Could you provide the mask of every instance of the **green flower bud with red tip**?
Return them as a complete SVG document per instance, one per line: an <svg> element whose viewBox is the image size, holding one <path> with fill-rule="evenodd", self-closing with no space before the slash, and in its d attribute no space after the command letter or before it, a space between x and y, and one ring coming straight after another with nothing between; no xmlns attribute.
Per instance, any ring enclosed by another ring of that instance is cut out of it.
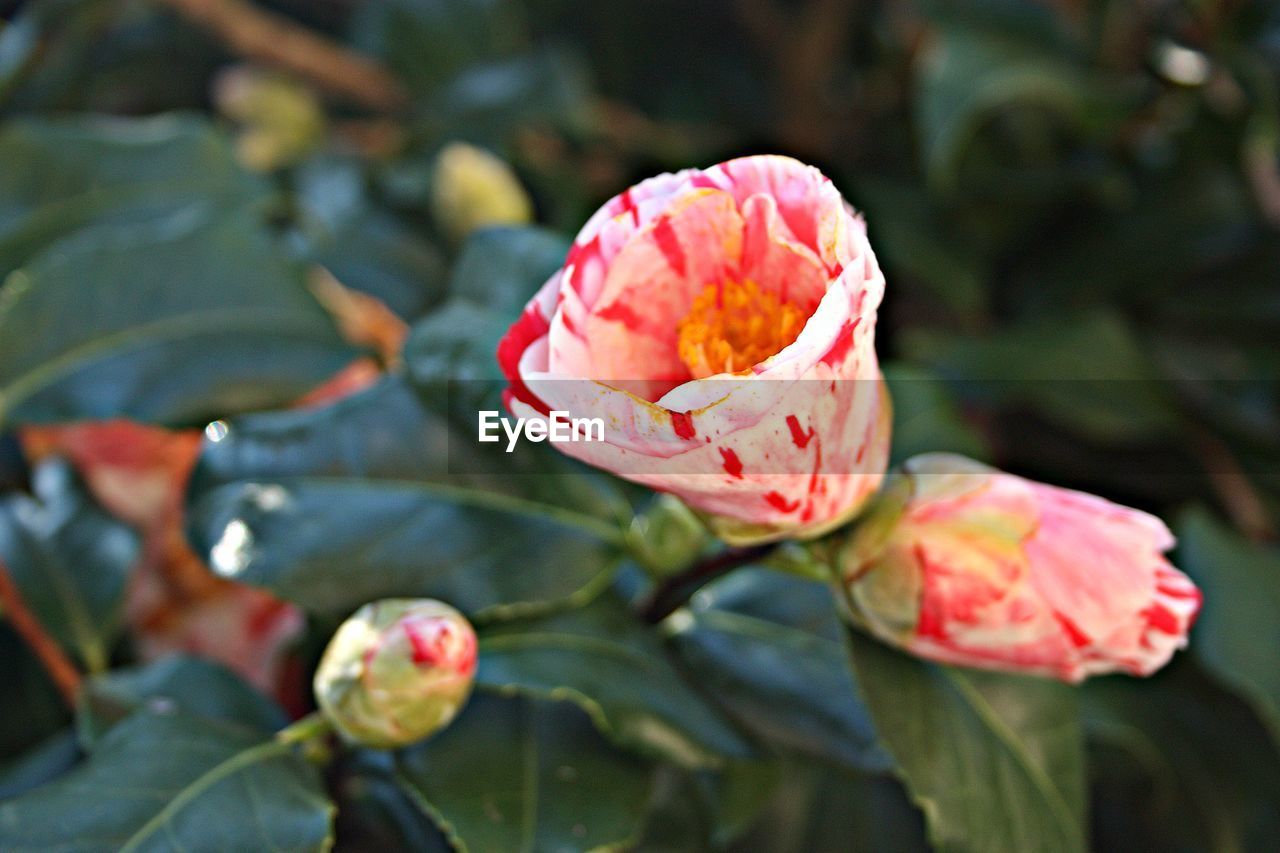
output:
<svg viewBox="0 0 1280 853"><path fill-rule="evenodd" d="M477 638L471 625L461 613L446 604L430 599L388 599L365 605L345 621L330 641L315 675L314 690L321 709L345 740L371 747L392 748L419 741L446 726L464 706L473 687L477 656Z"/></svg>

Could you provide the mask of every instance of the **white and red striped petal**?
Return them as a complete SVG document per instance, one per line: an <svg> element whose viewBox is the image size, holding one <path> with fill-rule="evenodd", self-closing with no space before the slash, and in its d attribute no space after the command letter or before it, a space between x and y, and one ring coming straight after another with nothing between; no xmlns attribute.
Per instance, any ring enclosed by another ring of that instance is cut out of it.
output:
<svg viewBox="0 0 1280 853"><path fill-rule="evenodd" d="M606 441L556 445L564 452L629 479L675 494L718 521L722 534L740 540L816 534L850 516L879 485L888 459L889 412L874 348L875 318L885 284L861 222L822 173L786 157L752 157L651 179L612 199L583 226L562 268L534 298L499 346L499 360L510 383L509 406L518 417L539 418L553 410L605 419ZM797 339L749 370L694 379L677 352L677 327L706 286L727 280L747 281L809 315Z"/></svg>

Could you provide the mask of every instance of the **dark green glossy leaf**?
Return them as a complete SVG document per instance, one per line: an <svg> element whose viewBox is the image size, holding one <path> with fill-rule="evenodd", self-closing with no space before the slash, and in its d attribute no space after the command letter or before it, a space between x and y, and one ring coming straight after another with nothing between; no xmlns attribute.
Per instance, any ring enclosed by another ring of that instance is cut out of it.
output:
<svg viewBox="0 0 1280 853"><path fill-rule="evenodd" d="M322 791L317 772L287 747L244 730L170 713L139 712L114 728L100 740L84 764L56 781L0 805L0 848L11 851L125 851L186 849L280 849L317 850L325 847L330 834L331 808Z"/></svg>
<svg viewBox="0 0 1280 853"><path fill-rule="evenodd" d="M563 264L570 244L564 237L552 231L536 227L495 227L477 231L469 237L455 265L450 279L449 292L452 297L469 301L510 317L512 322L541 285Z"/></svg>
<svg viewBox="0 0 1280 853"><path fill-rule="evenodd" d="M844 770L810 762L785 764L774 796L765 803L759 819L745 831L729 849L739 853L808 853L812 851L845 850L851 848L903 853L928 850L922 816L913 806L897 780L881 775L857 775Z"/></svg>
<svg viewBox="0 0 1280 853"><path fill-rule="evenodd" d="M1093 784L1094 842L1097 849L1113 849L1139 838L1152 849L1269 850L1280 831L1280 754L1266 728L1246 704L1195 670L1188 659L1176 659L1167 669L1146 680L1113 677L1093 680L1082 689L1084 715L1090 741Z"/></svg>
<svg viewBox="0 0 1280 853"><path fill-rule="evenodd" d="M38 465L33 474L34 498L18 492L0 500L0 556L31 609L62 646L73 651L91 671L105 670L112 645L120 629L125 585L140 552L140 539L133 530L98 507L84 489L69 464L56 458Z"/></svg>
<svg viewBox="0 0 1280 853"><path fill-rule="evenodd" d="M408 850L426 853L452 853L452 848L445 837L396 777L394 755L385 751L355 750L340 756L331 766L330 788L334 793L338 811L335 826L335 850Z"/></svg>
<svg viewBox="0 0 1280 853"><path fill-rule="evenodd" d="M7 124L0 134L0 162L24 164L0 174L0 279L52 243L93 225L119 226L148 221L214 205L226 210L239 209L264 197L268 188L261 179L243 171L237 164L227 138L197 115L176 114L146 119L123 119L103 117L49 120L26 119Z"/></svg>
<svg viewBox="0 0 1280 853"><path fill-rule="evenodd" d="M306 257L326 267L343 285L375 296L403 319L415 320L440 301L444 294L445 268L440 252L428 239L398 217L375 206L367 189L362 163L358 158L320 155L300 165L294 176L297 186L295 199L299 207L299 229Z"/></svg>
<svg viewBox="0 0 1280 853"><path fill-rule="evenodd" d="M668 659L661 638L612 592L606 592L584 607L533 619L510 621L482 631L477 683L495 690L571 700L582 707L604 733L629 746L642 748L687 766L716 765L725 759L750 756L750 746L686 681Z"/></svg>
<svg viewBox="0 0 1280 853"><path fill-rule="evenodd" d="M522 23L516 4L503 0L391 0L387 2L362 5L353 22L354 40L364 51L383 58L416 93L428 92L464 68L487 59L509 53L521 42Z"/></svg>
<svg viewBox="0 0 1280 853"><path fill-rule="evenodd" d="M123 416L178 425L208 418L211 414L262 407L293 400L349 362L354 352L339 338L331 320L306 289L304 270L283 257L260 227L242 217L221 217L193 208L180 216L118 228L104 225L84 232L10 276L0 308L0 417L12 421L50 421Z"/></svg>
<svg viewBox="0 0 1280 853"><path fill-rule="evenodd" d="M10 20L0 22L0 95L5 94L18 76L23 68L35 55L39 40L39 29L37 23L32 17L19 14Z"/></svg>
<svg viewBox="0 0 1280 853"><path fill-rule="evenodd" d="M692 679L749 730L777 746L861 769L886 769L889 759L877 742L869 714L857 694L848 663L840 622L828 586L760 569L741 570L696 594L689 608L668 619L674 644L688 665Z"/></svg>
<svg viewBox="0 0 1280 853"><path fill-rule="evenodd" d="M462 137L495 147L502 146L520 126L546 124L574 128L586 123L588 91L585 72L573 59L572 55L552 49L542 49L528 54L472 66L432 93L423 107L422 131L439 138Z"/></svg>
<svg viewBox="0 0 1280 853"><path fill-rule="evenodd" d="M930 842L939 848L981 851L1080 851L1085 848L1082 738L1075 692L1068 686L1034 678L994 674L927 663L906 655L852 630L848 637L858 683L877 729L913 799L925 814Z"/></svg>
<svg viewBox="0 0 1280 853"><path fill-rule="evenodd" d="M19 757L5 762L0 768L0 800L11 799L49 782L71 769L81 757L81 748L74 729L69 728L52 736Z"/></svg>
<svg viewBox="0 0 1280 853"><path fill-rule="evenodd" d="M520 699L499 699L477 694L456 722L425 743L399 753L398 764L403 784L460 849L478 851L588 850L607 845L623 846L637 835L652 774L647 764L615 750L596 733L586 715L571 704Z"/></svg>
<svg viewBox="0 0 1280 853"><path fill-rule="evenodd" d="M1280 749L1280 661L1276 660L1280 644L1280 550L1251 543L1213 519L1206 511L1198 510L1185 513L1177 524L1179 565L1204 589L1204 601L1191 638L1192 651L1219 680L1246 697L1269 727Z"/></svg>
<svg viewBox="0 0 1280 853"><path fill-rule="evenodd" d="M919 70L919 93L914 104L921 135L924 163L931 178L941 186L950 186L964 148L994 111L1022 105L1041 106L1054 112L1067 124L1081 123L1092 98L1088 78L1061 55L1047 48L1044 43L993 29L952 24L938 28L935 39L921 55Z"/></svg>
<svg viewBox="0 0 1280 853"><path fill-rule="evenodd" d="M368 487L356 482L285 482L265 484L251 482L224 486L202 495L193 510L194 541L218 574L264 588L317 612L339 615L366 601L387 597L431 597L443 599L472 614L496 608L538 604L567 599L606 580L617 558L601 522L563 509L476 490L409 481Z"/></svg>
<svg viewBox="0 0 1280 853"><path fill-rule="evenodd" d="M400 378L392 377L378 386L324 408L261 415L229 423L218 441L208 441L191 489L190 535L217 573L269 589L312 610L341 616L368 600L391 596L439 597L471 613L564 600L598 589L614 569L622 536L616 523L603 517L618 508L594 479L580 475L453 475L449 470L464 459L469 439L451 432Z"/></svg>
<svg viewBox="0 0 1280 853"><path fill-rule="evenodd" d="M776 795L782 775L778 762L735 762L715 771L687 772L671 766L662 766L656 773L641 841L637 849L659 853L693 850L722 849L754 823L772 795Z"/></svg>
<svg viewBox="0 0 1280 853"><path fill-rule="evenodd" d="M569 245L560 236L539 228L494 228L477 232L466 242L449 282L450 302L415 326L405 348L406 363L414 383L434 392L435 402L442 402L440 389L447 389L451 411L472 427L476 408L500 408L500 391L504 385L495 355L498 342L537 290L562 264Z"/></svg>
<svg viewBox="0 0 1280 853"><path fill-rule="evenodd" d="M502 0L396 0L363 6L354 19L354 38L365 51L383 58L409 86L421 115L419 132L430 139L463 138L500 144L524 123L568 117L584 104L585 88L580 71L559 52L545 49L528 51L524 23L519 4Z"/></svg>
<svg viewBox="0 0 1280 853"><path fill-rule="evenodd" d="M437 249L390 216L375 212L368 212L340 226L338 230L319 241L308 256L325 267L345 286L375 296L401 317L410 320L418 318L439 301L444 289L443 262Z"/></svg>
<svg viewBox="0 0 1280 853"><path fill-rule="evenodd" d="M197 658L175 655L147 665L114 670L86 682L81 698L78 724L82 741L90 746L112 725L141 707L175 709L188 715L237 724L256 730L271 732L282 728L288 721L281 709L230 671L213 662Z"/></svg>

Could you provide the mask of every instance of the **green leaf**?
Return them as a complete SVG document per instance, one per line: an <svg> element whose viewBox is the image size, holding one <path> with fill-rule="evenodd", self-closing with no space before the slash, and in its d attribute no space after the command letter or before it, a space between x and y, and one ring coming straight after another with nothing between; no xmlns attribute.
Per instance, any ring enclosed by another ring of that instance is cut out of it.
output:
<svg viewBox="0 0 1280 853"><path fill-rule="evenodd" d="M10 799L34 789L55 779L71 769L81 757L80 746L74 729L68 728L47 739L26 753L0 766L0 800Z"/></svg>
<svg viewBox="0 0 1280 853"><path fill-rule="evenodd" d="M849 669L842 629L828 585L757 569L742 569L695 594L690 607L669 619L675 645L695 681L749 731L776 745L814 757L862 769L887 769L890 760L878 743L868 712L857 694Z"/></svg>
<svg viewBox="0 0 1280 853"><path fill-rule="evenodd" d="M473 445L479 411L504 411L502 392L507 386L496 359L497 344L539 288L562 265L569 245L562 237L544 229L529 227L479 230L467 240L449 282L449 300L438 310L414 325L404 349L409 376L433 408L447 413L452 422L469 433L468 443ZM510 454L475 455L471 471L505 472L513 469ZM548 447L524 446L520 449L525 460L550 459L559 455ZM540 471L551 472L555 466L535 463Z"/></svg>
<svg viewBox="0 0 1280 853"><path fill-rule="evenodd" d="M361 5L353 20L353 39L361 50L385 60L401 79L417 93L428 92L461 70L484 60L510 53L522 40L523 23L516 4L503 0L393 0L389 2Z"/></svg>
<svg viewBox="0 0 1280 853"><path fill-rule="evenodd" d="M852 630L848 637L858 684L881 737L911 795L925 814L930 842L939 848L984 851L1081 851L1085 848L1082 737L1074 689L1049 681L948 667L919 661Z"/></svg>
<svg viewBox="0 0 1280 853"><path fill-rule="evenodd" d="M561 53L544 48L527 51L528 39L520 5L506 0L393 0L387 3L367 4L353 17L353 37L362 50L383 59L414 94L420 120L415 130L420 137L436 142L452 137L499 145L516 129L535 122L571 118L587 100L582 72Z"/></svg>
<svg viewBox="0 0 1280 853"><path fill-rule="evenodd" d="M335 615L346 613L362 602L385 597L433 597L443 599L473 615L491 609L552 602L570 598L605 581L616 561L615 550L604 538L600 523L589 517L493 493L410 481L368 487L356 482L285 482L269 484L251 483L227 485L204 495L194 509L196 546L208 555L213 569L222 576L267 589L310 610Z"/></svg>
<svg viewBox="0 0 1280 853"><path fill-rule="evenodd" d="M195 115L172 114L143 119L97 117L66 119L25 119L8 123L0 133L0 162L24 164L0 174L0 279L51 244L89 226L106 224L120 226L214 205L224 209L242 209L265 198L268 188L261 178L241 170L227 138L204 119Z"/></svg>
<svg viewBox="0 0 1280 853"><path fill-rule="evenodd" d="M10 851L64 850L71 851L125 851L182 849L322 849L328 844L332 813L315 770L291 752L295 747L262 738L247 730L170 713L139 712L114 728L100 740L84 764L56 781L0 805L0 848Z"/></svg>
<svg viewBox="0 0 1280 853"><path fill-rule="evenodd" d="M782 775L778 762L742 762L730 764L717 771L687 772L673 766L661 766L656 772L642 836L637 849L658 853L725 848L753 824L772 795L776 794Z"/></svg>
<svg viewBox="0 0 1280 853"><path fill-rule="evenodd" d="M116 722L143 707L175 709L185 714L211 720L238 724L260 731L275 731L289 722L280 708L229 670L211 661L176 654L147 665L114 670L86 681L81 695L78 725L82 742L90 746Z"/></svg>
<svg viewBox="0 0 1280 853"><path fill-rule="evenodd" d="M919 57L918 94L914 102L926 172L939 187L951 187L962 153L984 122L994 113L1015 106L1035 105L1049 110L1067 124L1082 124L1092 101L1089 80L1068 58L1040 40L990 28L951 24L936 28L934 39Z"/></svg>
<svg viewBox="0 0 1280 853"><path fill-rule="evenodd" d="M37 22L30 16L18 14L10 20L0 22L0 96L4 95L20 75L22 70L37 52L39 37Z"/></svg>
<svg viewBox="0 0 1280 853"><path fill-rule="evenodd" d="M393 596L430 596L445 600L472 614L574 599L599 589L615 569L623 536L617 523L607 517L618 505L595 477L570 474L453 475L450 470L474 440L450 432L440 416L425 407L401 377L392 377L377 386L326 407L259 415L225 425L218 441L208 441L191 486L190 537L217 573L270 590L309 609L339 616L372 599Z"/></svg>
<svg viewBox="0 0 1280 853"><path fill-rule="evenodd" d="M476 232L466 243L450 278L448 302L439 310L415 325L405 347L405 357L411 378L420 387L432 391L436 402L445 402L444 388L456 419L474 428L475 411L481 408L499 409L501 389L506 386L494 355L499 341L537 290L562 265L569 245L562 237L540 228L493 228Z"/></svg>
<svg viewBox="0 0 1280 853"><path fill-rule="evenodd" d="M347 751L329 767L330 789L334 792L337 808L335 849L422 851L426 853L453 853L453 849L436 825L420 808L417 800L409 795L396 776L394 754L385 751L367 749Z"/></svg>
<svg viewBox="0 0 1280 853"><path fill-rule="evenodd" d="M914 456L929 452L950 452L981 460L990 458L990 450L982 435L971 425L963 420L958 405L945 381L931 371L900 363L890 363L883 366L883 373L889 387L893 411L892 448L891 464L896 465Z"/></svg>
<svg viewBox="0 0 1280 853"><path fill-rule="evenodd" d="M375 296L401 317L412 320L421 316L438 302L444 290L443 262L437 249L389 215L374 211L366 211L317 242L308 256L325 267L345 286Z"/></svg>
<svg viewBox="0 0 1280 853"><path fill-rule="evenodd" d="M1182 515L1177 526L1179 563L1205 592L1203 604L1189 645L1197 658L1222 682L1247 699L1271 731L1276 744L1280 749L1280 669L1276 657L1280 644L1280 549L1251 543L1218 522L1204 510L1194 510Z"/></svg>
<svg viewBox="0 0 1280 853"><path fill-rule="evenodd" d="M481 631L478 684L502 692L571 700L583 708L602 731L626 746L643 749L690 767L719 765L726 758L743 758L751 755L751 747L686 681L668 659L662 640L615 594L607 591L586 606L547 616L504 623Z"/></svg>
<svg viewBox="0 0 1280 853"><path fill-rule="evenodd" d="M478 694L453 724L431 739L397 755L403 785L460 849L478 851L587 850L609 845L624 846L637 835L652 774L647 764L610 747L594 730L587 716L571 704L520 699L503 700Z"/></svg>
<svg viewBox="0 0 1280 853"><path fill-rule="evenodd" d="M486 307L509 318L508 322L513 322L536 291L564 262L571 243L558 233L536 227L492 227L475 232L468 238L455 265L450 279L449 292L452 297Z"/></svg>
<svg viewBox="0 0 1280 853"><path fill-rule="evenodd" d="M785 764L774 796L764 806L758 820L749 827L732 849L741 853L804 853L841 850L928 851L922 817L895 779L881 775L855 774L845 770L812 762L798 762Z"/></svg>
<svg viewBox="0 0 1280 853"><path fill-rule="evenodd" d="M34 498L17 492L0 500L0 556L29 606L60 644L74 651L91 672L106 669L111 648L121 628L123 599L126 583L140 552L140 539L133 530L98 507L84 489L68 462L53 458L37 467L33 474Z"/></svg>
<svg viewBox="0 0 1280 853"><path fill-rule="evenodd" d="M306 289L304 269L283 257L263 230L243 215L221 217L195 207L178 216L119 228L104 226L88 230L11 275L0 300L0 420L47 421L121 417L181 425L208 419L213 414L268 406L293 400L346 364L355 354L339 337L330 318Z"/></svg>
<svg viewBox="0 0 1280 853"><path fill-rule="evenodd" d="M954 381L957 394L979 402L1027 405L1055 422L1067 425L1087 437L1110 441L1128 441L1166 435L1177 426L1177 415L1141 343L1123 317L1109 311L1096 311L1081 315L1031 320L982 337L920 333L909 336L907 347L914 357L932 366L941 375Z"/></svg>
<svg viewBox="0 0 1280 853"><path fill-rule="evenodd" d="M499 148L521 127L548 124L574 129L583 125L588 103L587 75L570 54L551 49L541 49L528 54L472 66L437 90L424 103L419 133L440 139L460 137Z"/></svg>
<svg viewBox="0 0 1280 853"><path fill-rule="evenodd" d="M300 165L294 172L300 234L305 241L305 257L327 268L345 286L375 296L401 317L410 320L418 318L444 298L445 281L444 262L437 247L401 219L375 206L367 190L363 163L357 158L321 154Z"/></svg>
<svg viewBox="0 0 1280 853"><path fill-rule="evenodd" d="M1145 681L1116 677L1090 680L1081 691L1089 741L1093 783L1095 849L1117 849L1139 838L1148 849L1270 850L1280 830L1280 754L1266 728L1245 703L1196 670L1189 659L1181 658Z"/></svg>

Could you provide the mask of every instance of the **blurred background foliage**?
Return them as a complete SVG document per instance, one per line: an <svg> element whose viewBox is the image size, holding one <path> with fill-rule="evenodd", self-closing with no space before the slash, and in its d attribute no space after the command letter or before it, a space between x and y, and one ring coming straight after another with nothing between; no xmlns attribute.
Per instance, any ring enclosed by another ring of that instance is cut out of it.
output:
<svg viewBox="0 0 1280 853"><path fill-rule="evenodd" d="M1148 683L1106 678L1080 692L1088 748L1089 836L1097 849L1269 849L1280 830L1280 396L1280 6L1260 0L699 0L260 0L0 0L0 398L0 544L14 576L75 549L77 565L97 566L79 609L111 608L138 547L130 529L87 500L74 472L52 460L33 470L33 440L19 426L124 417L179 430L292 402L349 363L359 349L375 355L375 373L404 359L415 393L396 377L315 417L276 414L246 419L237 452L206 448L192 484L192 543L215 568L226 519L245 510L244 480L309 473L372 482L407 464L368 436L389 410L412 436L444 414L415 395L440 379L492 377L491 343L598 204L644 176L750 153L783 152L820 166L864 215L890 285L876 333L895 402L895 459L928 450L956 450L1039 479L1096 492L1166 517L1182 540L1175 559L1206 591L1206 607L1187 656ZM922 818L871 746L855 750L860 723L831 712L832 733L799 735L748 701L735 715L778 739L782 763L708 778L701 769L663 767L643 812L648 849L908 849L925 843ZM338 840L360 849L443 844L403 784L450 812L432 775L356 753L331 768L327 787L339 798ZM24 790L74 760L56 695L6 628L0 793ZM361 602L320 582L335 551L354 560L374 546L346 539L297 543L244 576L330 620ZM545 557L544 590L452 591L469 613L537 598L568 598L595 584L600 560L585 543ZM92 672L131 657L130 642L92 618L54 616L68 646ZM584 721L564 710L486 707L514 737L528 727L578 732ZM737 638L726 628L680 639L683 654L730 662ZM447 515L389 558L409 562L438 532L459 530ZM699 619L757 611L725 589ZM346 520L351 509L317 486L314 517ZM543 229L464 237L478 224L533 222ZM785 640L806 649L834 628L810 626ZM928 837L943 846L974 835L935 825ZM365 599L397 586L365 575ZM463 749L466 725L433 748ZM591 516L610 517L611 504L586 497ZM833 741L858 754L823 762ZM582 751L583 742L562 734L551 746ZM40 514L85 516L75 529Z"/></svg>

